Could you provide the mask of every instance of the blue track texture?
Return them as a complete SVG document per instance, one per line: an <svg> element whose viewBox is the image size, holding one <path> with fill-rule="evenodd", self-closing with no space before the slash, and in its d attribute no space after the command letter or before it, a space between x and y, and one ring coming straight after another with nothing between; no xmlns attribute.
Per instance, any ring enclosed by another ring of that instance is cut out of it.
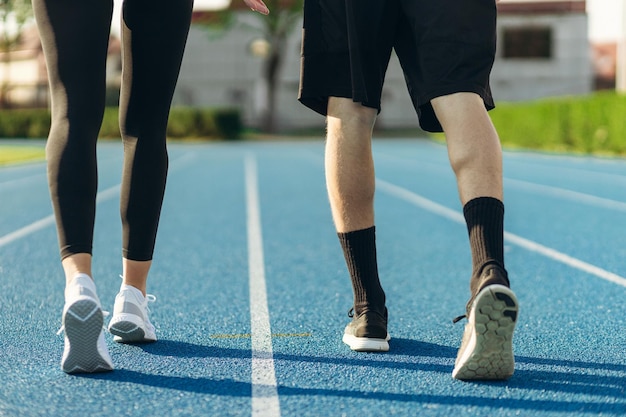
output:
<svg viewBox="0 0 626 417"><path fill-rule="evenodd" d="M464 323L451 324L454 317L463 314L469 291L470 254L456 186L444 145L429 140L377 139L373 142L378 184L375 206L380 277L387 294L391 339L389 353L356 353L340 342L352 299L350 283L330 215L323 170L323 141L169 143L170 171L148 291L158 298L150 307L159 342L141 345L119 345L105 334L116 371L90 375L65 375L59 368L64 336L58 334L63 304L63 280L43 163L0 167L0 416L352 416L626 416L626 161L622 159L505 151L506 263L521 308L515 338L516 373L507 382L460 382L450 376ZM103 308L110 311L121 282L119 197L122 150L120 142L101 142L98 148L100 180L94 246L94 276ZM271 350L263 352L261 363L269 366L276 381L258 391L252 343L257 334L250 322L254 304L251 293L249 173L258 195L263 280L265 284ZM274 399L276 406L260 410L254 402Z"/></svg>

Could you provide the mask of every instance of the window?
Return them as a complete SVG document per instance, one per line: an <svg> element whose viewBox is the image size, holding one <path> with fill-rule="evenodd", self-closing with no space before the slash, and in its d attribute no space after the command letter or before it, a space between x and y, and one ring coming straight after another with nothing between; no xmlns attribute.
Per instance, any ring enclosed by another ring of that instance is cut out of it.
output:
<svg viewBox="0 0 626 417"><path fill-rule="evenodd" d="M502 33L503 37L503 57L509 59L550 59L552 56L552 29L548 27L521 27L517 28L505 28Z"/></svg>

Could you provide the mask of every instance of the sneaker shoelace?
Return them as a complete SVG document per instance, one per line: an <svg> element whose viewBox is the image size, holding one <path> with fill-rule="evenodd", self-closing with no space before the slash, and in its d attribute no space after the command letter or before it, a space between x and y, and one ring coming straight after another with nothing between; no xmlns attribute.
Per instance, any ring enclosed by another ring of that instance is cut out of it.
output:
<svg viewBox="0 0 626 417"><path fill-rule="evenodd" d="M145 307L146 305L146 310L149 312L151 312L148 306L149 303L153 303L156 302L157 298L155 295L151 294L146 294L145 298L146 302ZM119 278L123 280L125 278L121 275L119 275Z"/></svg>
<svg viewBox="0 0 626 417"><path fill-rule="evenodd" d="M456 323L460 321L465 318L467 318L467 315L465 314L458 316L453 319L452 320L453 323Z"/></svg>
<svg viewBox="0 0 626 417"><path fill-rule="evenodd" d="M151 313L151 311L147 304L150 304L156 302L157 297L155 295L151 294L146 294L145 298L146 300L145 306L147 313ZM148 315L147 317L147 323L151 328L153 332L155 330L154 326L150 321Z"/></svg>
<svg viewBox="0 0 626 417"><path fill-rule="evenodd" d="M348 313L348 317L350 318L354 318L355 314L354 309L354 307L353 307L349 309ZM386 321L387 317L386 312L384 316L383 316L385 319ZM366 312L361 313L363 314ZM367 310L366 311L367 313Z"/></svg>
<svg viewBox="0 0 626 417"><path fill-rule="evenodd" d="M475 299L477 294L473 294L467 303L466 306L466 313L457 317L456 317L451 321L454 323L456 323L460 321L465 318L468 318L469 316L469 312L474 300Z"/></svg>
<svg viewBox="0 0 626 417"><path fill-rule="evenodd" d="M146 294L145 299L146 301L145 306L147 313L151 313L151 311L149 307L149 304L156 302L157 298L155 295L151 294Z"/></svg>

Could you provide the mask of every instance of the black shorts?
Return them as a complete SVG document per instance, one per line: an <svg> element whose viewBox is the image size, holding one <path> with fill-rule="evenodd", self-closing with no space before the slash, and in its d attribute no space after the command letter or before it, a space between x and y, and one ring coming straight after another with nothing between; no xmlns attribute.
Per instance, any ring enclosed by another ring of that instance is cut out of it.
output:
<svg viewBox="0 0 626 417"><path fill-rule="evenodd" d="M496 41L496 0L305 0L299 100L308 107L323 115L327 113L328 96L351 98L365 106L381 110L381 95L385 76L392 50L396 52L403 70L409 92L422 128L427 131L443 131L430 103L433 98L459 92L472 92L481 96L488 111L494 107L489 84L489 78L495 57Z"/></svg>

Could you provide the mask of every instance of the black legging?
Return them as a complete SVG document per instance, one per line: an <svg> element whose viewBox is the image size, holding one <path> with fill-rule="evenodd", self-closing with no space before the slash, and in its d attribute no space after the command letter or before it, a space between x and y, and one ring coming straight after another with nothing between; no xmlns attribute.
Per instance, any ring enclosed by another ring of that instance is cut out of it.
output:
<svg viewBox="0 0 626 417"><path fill-rule="evenodd" d="M96 143L102 121L105 103L106 60L113 8L113 0L33 0L33 6L47 63L51 93L52 124L47 144L48 176L51 198L57 222L61 258L78 253L92 253L92 247L97 185ZM123 257L141 262L152 258L165 187L168 164L166 144L166 130L172 98L178 75L190 25L193 0L124 0L122 16L123 71L120 105L120 125L124 148L124 164L121 188L121 212L123 231Z"/></svg>

